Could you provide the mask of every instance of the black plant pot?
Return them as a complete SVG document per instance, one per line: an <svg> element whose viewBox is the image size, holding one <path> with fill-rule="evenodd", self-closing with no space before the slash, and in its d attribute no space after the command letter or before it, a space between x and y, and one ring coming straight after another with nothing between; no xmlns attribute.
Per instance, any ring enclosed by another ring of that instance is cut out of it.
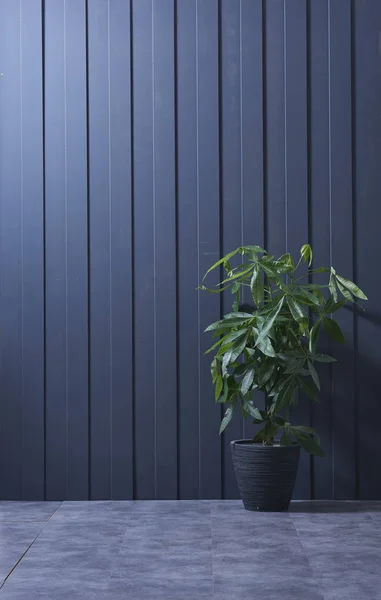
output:
<svg viewBox="0 0 381 600"><path fill-rule="evenodd" d="M255 511L284 511L288 509L294 487L297 472L300 453L300 445L296 443L288 446L264 446L258 443L253 444L251 440L238 440L231 442L232 459L239 490L245 509Z"/></svg>

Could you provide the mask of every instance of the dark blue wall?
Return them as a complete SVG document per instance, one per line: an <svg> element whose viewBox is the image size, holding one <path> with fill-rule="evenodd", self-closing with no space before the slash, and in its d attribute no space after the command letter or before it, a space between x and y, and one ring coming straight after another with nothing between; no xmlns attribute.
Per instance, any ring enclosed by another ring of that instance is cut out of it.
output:
<svg viewBox="0 0 381 600"><path fill-rule="evenodd" d="M208 358L201 356L209 341L201 332L227 305L227 300L195 293L203 271L222 253L242 243L264 244L271 252L297 251L302 243L312 243L318 263L333 263L342 274L355 279L371 298L364 316L345 311L340 319L349 344L335 351L341 362L322 374L324 389L319 406L301 405L295 418L318 427L328 458L314 461L303 455L295 495L299 498L381 498L381 479L374 465L381 464L380 423L381 327L379 257L381 250L381 4L379 0L16 0L0 0L0 497L5 499L202 498L234 497L237 493L229 453L229 441L248 432L238 416L222 440L218 435L219 411L213 401Z"/></svg>

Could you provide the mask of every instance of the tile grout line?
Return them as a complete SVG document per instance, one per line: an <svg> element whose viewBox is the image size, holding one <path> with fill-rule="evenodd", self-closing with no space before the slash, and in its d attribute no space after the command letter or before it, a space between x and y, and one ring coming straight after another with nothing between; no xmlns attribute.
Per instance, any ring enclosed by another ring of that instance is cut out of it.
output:
<svg viewBox="0 0 381 600"><path fill-rule="evenodd" d="M26 523L41 524L41 529L37 535L32 541L13 567L12 568L3 581L0 586L0 590L2 589L8 579L23 559L41 534L44 529L46 525L62 506L63 502L61 502L54 512L50 516L47 520L41 521L19 521L21 520L13 521L4 521L4 523L19 523L21 522Z"/></svg>
<svg viewBox="0 0 381 600"><path fill-rule="evenodd" d="M321 596L321 600L324 600L324 596L323 591L321 588L319 581L316 575L315 570L312 566L309 555L306 548L303 543L298 531L291 513L289 513L290 520L293 526L300 544L307 558L308 563L316 583Z"/></svg>
<svg viewBox="0 0 381 600"><path fill-rule="evenodd" d="M16 563L12 568L5 578L0 586L0 590L2 589L6 582L12 574L23 559L26 555L35 542L41 534L44 528L43 526L40 531L37 536L36 536Z"/></svg>

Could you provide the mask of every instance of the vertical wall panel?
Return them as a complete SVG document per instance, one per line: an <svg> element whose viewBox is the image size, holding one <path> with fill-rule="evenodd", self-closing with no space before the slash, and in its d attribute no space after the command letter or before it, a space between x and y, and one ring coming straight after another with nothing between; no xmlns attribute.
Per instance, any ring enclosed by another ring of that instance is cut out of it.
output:
<svg viewBox="0 0 381 600"><path fill-rule="evenodd" d="M221 251L223 255L242 244L242 221L241 156L241 8L241 2L233 0L221 0L220 73L221 139L221 184L222 238ZM231 459L230 440L243 438L243 424L241 412L237 410L230 425L229 435L223 435L223 497L231 498L237 496L237 486ZM229 313L234 299L229 290L222 296L222 307L223 313Z"/></svg>
<svg viewBox="0 0 381 600"><path fill-rule="evenodd" d="M339 358L338 364L321 366L322 401L311 409L305 398L291 417L300 424L311 423L320 433L327 458L312 460L303 452L294 497L380 499L381 487L371 468L379 453L377 444L379 357L377 346L380 318L376 303L380 286L371 259L377 255L380 190L380 49L381 9L375 0L0 0L0 497L8 499L148 499L237 497L237 490L230 455L230 439L252 436L256 428L238 414L221 439L218 434L221 406L215 404L210 375L210 355L203 356L212 339L203 330L232 304L230 298L195 291L209 265L239 244L260 244L277 256L288 250L297 255L303 242L313 243L315 266L333 264L344 276L355 279L370 297L366 314L346 309L337 317L348 341L343 348L322 338L321 350ZM219 279L217 270L207 280L212 287Z"/></svg>
<svg viewBox="0 0 381 600"><path fill-rule="evenodd" d="M91 393L90 416L90 498L96 500L111 497L112 481L112 389L111 366L112 360L111 341L112 337L111 322L111 200L112 186L111 182L110 129L111 108L110 103L110 50L111 46L110 33L110 5L108 0L90 0L88 4L88 68L89 140L89 171L90 200L89 204L90 276L90 381Z"/></svg>
<svg viewBox="0 0 381 600"><path fill-rule="evenodd" d="M111 400L112 422L111 449L111 497L116 500L133 498L133 351L132 276L132 221L131 124L131 36L130 7L128 2L121 3L109 2L109 33L110 37L109 56L109 90L110 130L109 134L110 170L110 314L111 337L110 341L111 363Z"/></svg>
<svg viewBox="0 0 381 600"><path fill-rule="evenodd" d="M313 249L315 267L330 265L330 215L329 180L329 110L328 37L328 2L312 1L310 5L309 22L309 118L310 195L310 242ZM314 458L313 475L313 489L315 498L320 499L332 498L333 490L331 380L331 365L321 365L319 374L321 385L320 402L312 407L312 425L321 435L321 443L325 453L325 458ZM321 335L321 350L327 354L331 353L330 343ZM320 284L324 282L324 275L318 274L313 277L313 283Z"/></svg>
<svg viewBox="0 0 381 600"><path fill-rule="evenodd" d="M131 497L133 481L132 460L132 404L131 249L131 182L130 79L130 54L129 25L130 15L128 6L100 0L90 0L89 5L88 21L89 41L89 148L90 170L90 281L91 437L91 499L113 498L118 499Z"/></svg>
<svg viewBox="0 0 381 600"><path fill-rule="evenodd" d="M22 234L23 271L22 276L22 355L23 365L22 374L23 396L22 414L23 418L22 443L23 462L22 496L27 499L44 499L44 293L44 264L43 245L44 241L43 220L43 139L42 116L42 60L36 60L36 56L41 56L42 44L42 26L41 3L37 0L31 2L24 0L20 3L21 13L21 91L22 113L21 117L22 137L21 157L22 163L22 195L23 199Z"/></svg>
<svg viewBox="0 0 381 600"><path fill-rule="evenodd" d="M198 319L198 307L200 295L194 292L200 281L198 254L198 231L197 176L197 46L196 42L197 20L197 3L193 0L183 0L177 3L177 170L178 192L178 303L179 379L179 414L178 418L179 476L179 499L199 498L199 341L202 334Z"/></svg>
<svg viewBox="0 0 381 600"><path fill-rule="evenodd" d="M45 206L46 244L45 250L46 270L46 493L48 499L75 498L85 499L88 495L88 394L87 269L87 237L86 72L85 1L74 4L57 0L48 0L45 4L45 174L46 200Z"/></svg>
<svg viewBox="0 0 381 600"><path fill-rule="evenodd" d="M285 201L286 249L298 260L301 246L309 241L308 220L309 195L308 184L307 103L307 21L306 4L296 0L285 0L284 7L284 58L285 72L284 77L285 91ZM294 494L294 498L309 498L311 493L310 484L310 455L302 450ZM310 424L310 401L303 394L299 394L299 404L292 412L292 421L296 424ZM307 271L303 264L300 268L300 276Z"/></svg>
<svg viewBox="0 0 381 600"><path fill-rule="evenodd" d="M174 72L175 68L174 45L174 0L165 0L159 4L154 4L153 17L153 50L154 62L153 85L154 137L154 160L155 232L154 236L155 284L154 293L155 297L156 375L156 457L157 498L177 499L177 345L176 332L177 316L176 293L176 220L175 139L175 113Z"/></svg>
<svg viewBox="0 0 381 600"><path fill-rule="evenodd" d="M380 114L381 92L381 6L379 2L367 1L354 3L354 65L355 83L354 87L355 145L355 219L356 281L369 297L365 313L357 312L357 326L356 385L357 419L356 426L357 436L358 494L361 499L372 499L381 498L381 479L374 475L374 465L380 464L381 458L379 439L379 396L377 383L380 379L381 352L379 343L381 320L379 297L379 275L374 269L373 257L379 256L381 241L380 233L381 155L381 123Z"/></svg>
<svg viewBox="0 0 381 600"><path fill-rule="evenodd" d="M266 179L266 234L267 250L272 254L280 256L284 253L286 245L286 238L285 177L285 124L284 51L284 0L265 0L265 14L264 25L266 62L265 60L266 106L265 133L266 137L265 175Z"/></svg>
<svg viewBox="0 0 381 600"><path fill-rule="evenodd" d="M199 269L200 274L204 274L212 262L215 262L220 254L219 172L219 104L218 100L219 80L218 64L219 48L218 44L219 36L218 26L219 20L217 0L197 0L197 28L196 32L197 46L197 182L198 236L197 240ZM221 494L221 443L218 435L219 421L219 411L213 400L213 392L210 385L210 357L202 355L209 346L209 340L204 334L200 341L199 403L200 433L200 498L218 498ZM216 294L201 294L199 301L199 326L201 331L219 316L220 300ZM209 280L213 286L213 275Z"/></svg>
<svg viewBox="0 0 381 600"><path fill-rule="evenodd" d="M351 0L345 0L339 4L329 0L329 56L330 176L331 240L331 260L338 272L352 281L353 271L352 168L352 120L351 41ZM352 311L348 308L338 313L337 320L348 343L342 347L335 344L334 353L339 362L334 365L332 387L334 478L334 499L352 499L355 494L355 417L354 394L354 326Z"/></svg>
<svg viewBox="0 0 381 600"><path fill-rule="evenodd" d="M264 150L265 146L264 131L265 106L266 90L264 85L265 35L263 28L265 13L262 0L241 0L241 54L240 58L241 68L241 120L240 125L241 147L241 192L242 214L242 244L255 244L265 248L265 203ZM244 421L243 434L244 438L252 438L258 428L251 423L249 419ZM262 409L264 405L264 394L258 391L255 395L256 404ZM249 292L244 297L245 301L252 302Z"/></svg>
<svg viewBox="0 0 381 600"><path fill-rule="evenodd" d="M154 145L153 68L153 9L152 0L133 0L133 73L134 179L134 240L135 274L134 280L135 330L135 444L136 497L140 499L155 498L157 491L155 448L156 444L157 379L156 347L157 339L155 317L155 224L156 198L154 192Z"/></svg>

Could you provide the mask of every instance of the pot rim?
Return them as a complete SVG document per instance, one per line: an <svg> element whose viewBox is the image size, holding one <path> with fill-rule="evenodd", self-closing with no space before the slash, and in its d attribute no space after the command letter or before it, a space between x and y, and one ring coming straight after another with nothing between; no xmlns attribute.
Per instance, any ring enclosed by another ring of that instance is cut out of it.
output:
<svg viewBox="0 0 381 600"><path fill-rule="evenodd" d="M231 446L241 445L245 445L257 449L262 449L266 451L274 451L283 448L291 448L300 447L300 444L297 442L293 442L289 445L281 445L279 444L271 446L265 446L259 442L253 442L252 439L240 439L236 440L229 441Z"/></svg>

